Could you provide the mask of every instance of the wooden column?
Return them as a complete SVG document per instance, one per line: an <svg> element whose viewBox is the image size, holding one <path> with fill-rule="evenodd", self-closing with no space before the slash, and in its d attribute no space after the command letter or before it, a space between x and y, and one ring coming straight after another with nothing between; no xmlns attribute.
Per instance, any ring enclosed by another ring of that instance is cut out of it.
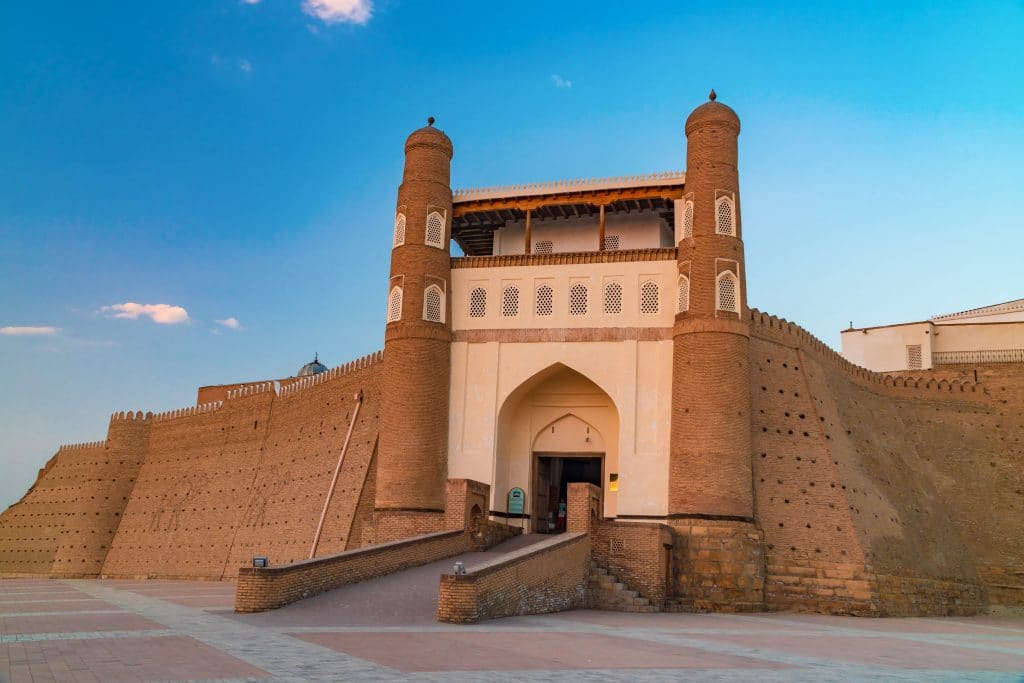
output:
<svg viewBox="0 0 1024 683"><path fill-rule="evenodd" d="M526 209L525 228L525 239L524 254L531 255L531 246L532 242L531 233L531 209Z"/></svg>
<svg viewBox="0 0 1024 683"><path fill-rule="evenodd" d="M605 206L603 203L599 208L599 240L598 251L604 251L605 247Z"/></svg>

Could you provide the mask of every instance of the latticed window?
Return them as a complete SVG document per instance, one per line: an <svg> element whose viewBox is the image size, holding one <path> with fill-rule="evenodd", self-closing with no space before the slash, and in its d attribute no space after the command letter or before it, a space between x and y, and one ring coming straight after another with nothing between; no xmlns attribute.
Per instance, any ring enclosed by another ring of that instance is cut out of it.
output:
<svg viewBox="0 0 1024 683"><path fill-rule="evenodd" d="M641 287L640 310L642 314L657 314L659 311L659 289L658 284L652 281L645 281Z"/></svg>
<svg viewBox="0 0 1024 683"><path fill-rule="evenodd" d="M604 302L603 309L605 314L618 314L622 312L623 289L621 283L612 281L606 284L604 290Z"/></svg>
<svg viewBox="0 0 1024 683"><path fill-rule="evenodd" d="M486 314L486 308L487 294L485 288L477 287L472 290L470 294L469 307L469 316L475 318L483 318Z"/></svg>
<svg viewBox="0 0 1024 683"><path fill-rule="evenodd" d="M692 200L687 200L684 205L682 227L682 238L688 238L693 236L694 214L694 205Z"/></svg>
<svg viewBox="0 0 1024 683"><path fill-rule="evenodd" d="M403 292L401 287L396 286L392 288L389 294L387 314L387 322L389 323L397 321L401 319L402 310Z"/></svg>
<svg viewBox="0 0 1024 683"><path fill-rule="evenodd" d="M536 291L536 315L541 316L548 316L552 315L553 309L553 289L549 286L545 284L540 286Z"/></svg>
<svg viewBox="0 0 1024 683"><path fill-rule="evenodd" d="M735 312L739 312L738 282L736 276L730 271L726 271L719 276L717 286L717 302L716 306L717 310Z"/></svg>
<svg viewBox="0 0 1024 683"><path fill-rule="evenodd" d="M399 213L396 217L394 227L394 231L393 248L405 244L406 222L406 217L403 213Z"/></svg>
<svg viewBox="0 0 1024 683"><path fill-rule="evenodd" d="M906 348L908 369L915 370L922 368L922 348L920 344L916 345L907 345Z"/></svg>
<svg viewBox="0 0 1024 683"><path fill-rule="evenodd" d="M684 275L680 275L678 285L677 313L688 311L689 305L689 293L690 283L688 278Z"/></svg>
<svg viewBox="0 0 1024 683"><path fill-rule="evenodd" d="M444 219L441 214L435 211L430 213L427 218L425 236L425 243L429 246L443 248L444 231Z"/></svg>
<svg viewBox="0 0 1024 683"><path fill-rule="evenodd" d="M539 254L549 254L553 253L553 241L549 240L543 240L537 241L534 245L534 253Z"/></svg>
<svg viewBox="0 0 1024 683"><path fill-rule="evenodd" d="M587 287L581 283L577 283L570 288L569 299L569 309L570 315L577 316L585 315L587 312Z"/></svg>
<svg viewBox="0 0 1024 683"><path fill-rule="evenodd" d="M437 285L430 285L425 290L424 294L423 315L423 319L430 322L444 322L443 314L444 310L443 305L443 294L441 288Z"/></svg>
<svg viewBox="0 0 1024 683"><path fill-rule="evenodd" d="M514 285L510 285L505 288L502 293L502 317L514 317L518 316L519 310L519 297L520 293L518 287Z"/></svg>
<svg viewBox="0 0 1024 683"><path fill-rule="evenodd" d="M607 235L604 237L603 248L605 250L620 250L620 235Z"/></svg>
<svg viewBox="0 0 1024 683"><path fill-rule="evenodd" d="M728 235L735 236L735 219L733 202L730 197L720 197L716 203L716 232L720 235Z"/></svg>

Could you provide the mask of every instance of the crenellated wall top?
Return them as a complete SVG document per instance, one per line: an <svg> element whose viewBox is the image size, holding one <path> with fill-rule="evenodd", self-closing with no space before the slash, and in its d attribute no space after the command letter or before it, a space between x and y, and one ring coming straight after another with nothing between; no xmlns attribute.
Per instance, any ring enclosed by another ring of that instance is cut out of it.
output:
<svg viewBox="0 0 1024 683"><path fill-rule="evenodd" d="M282 398L293 396L307 389L371 366L379 363L383 360L384 354L383 350L379 350L316 375L302 378L285 386L281 387L280 394Z"/></svg>
<svg viewBox="0 0 1024 683"><path fill-rule="evenodd" d="M97 448L103 448L106 444L106 440L100 440L102 441L85 442L73 444L66 444L59 447L58 452L69 451L76 451Z"/></svg>
<svg viewBox="0 0 1024 683"><path fill-rule="evenodd" d="M158 422L212 412L217 410L223 405L223 401L215 401L198 405L164 412L153 415L153 419Z"/></svg>
<svg viewBox="0 0 1024 683"><path fill-rule="evenodd" d="M934 394L956 392L960 394L979 394L984 392L975 383L967 381L959 382L925 376L917 377L909 377L878 373L856 365L850 362L808 331L796 324L779 317L751 308L749 313L753 334L775 341L792 340L797 347L813 352L822 360L830 363L850 376L864 384L891 388L927 390Z"/></svg>

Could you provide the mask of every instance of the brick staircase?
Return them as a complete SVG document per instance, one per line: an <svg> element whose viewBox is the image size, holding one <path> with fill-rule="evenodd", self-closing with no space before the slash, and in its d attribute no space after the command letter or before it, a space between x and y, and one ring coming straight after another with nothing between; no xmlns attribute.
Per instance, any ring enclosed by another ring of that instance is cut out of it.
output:
<svg viewBox="0 0 1024 683"><path fill-rule="evenodd" d="M659 611L658 607L651 604L648 598L641 597L637 591L631 589L606 568L593 563L588 585L587 606L592 609L626 612L640 612L649 613Z"/></svg>

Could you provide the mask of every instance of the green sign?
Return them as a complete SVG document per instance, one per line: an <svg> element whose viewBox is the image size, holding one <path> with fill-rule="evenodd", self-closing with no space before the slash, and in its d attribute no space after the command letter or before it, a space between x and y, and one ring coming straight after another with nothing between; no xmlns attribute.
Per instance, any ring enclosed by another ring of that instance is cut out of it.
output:
<svg viewBox="0 0 1024 683"><path fill-rule="evenodd" d="M515 487L510 490L508 494L507 511L509 515L522 515L524 511L525 497L525 493L522 488Z"/></svg>

